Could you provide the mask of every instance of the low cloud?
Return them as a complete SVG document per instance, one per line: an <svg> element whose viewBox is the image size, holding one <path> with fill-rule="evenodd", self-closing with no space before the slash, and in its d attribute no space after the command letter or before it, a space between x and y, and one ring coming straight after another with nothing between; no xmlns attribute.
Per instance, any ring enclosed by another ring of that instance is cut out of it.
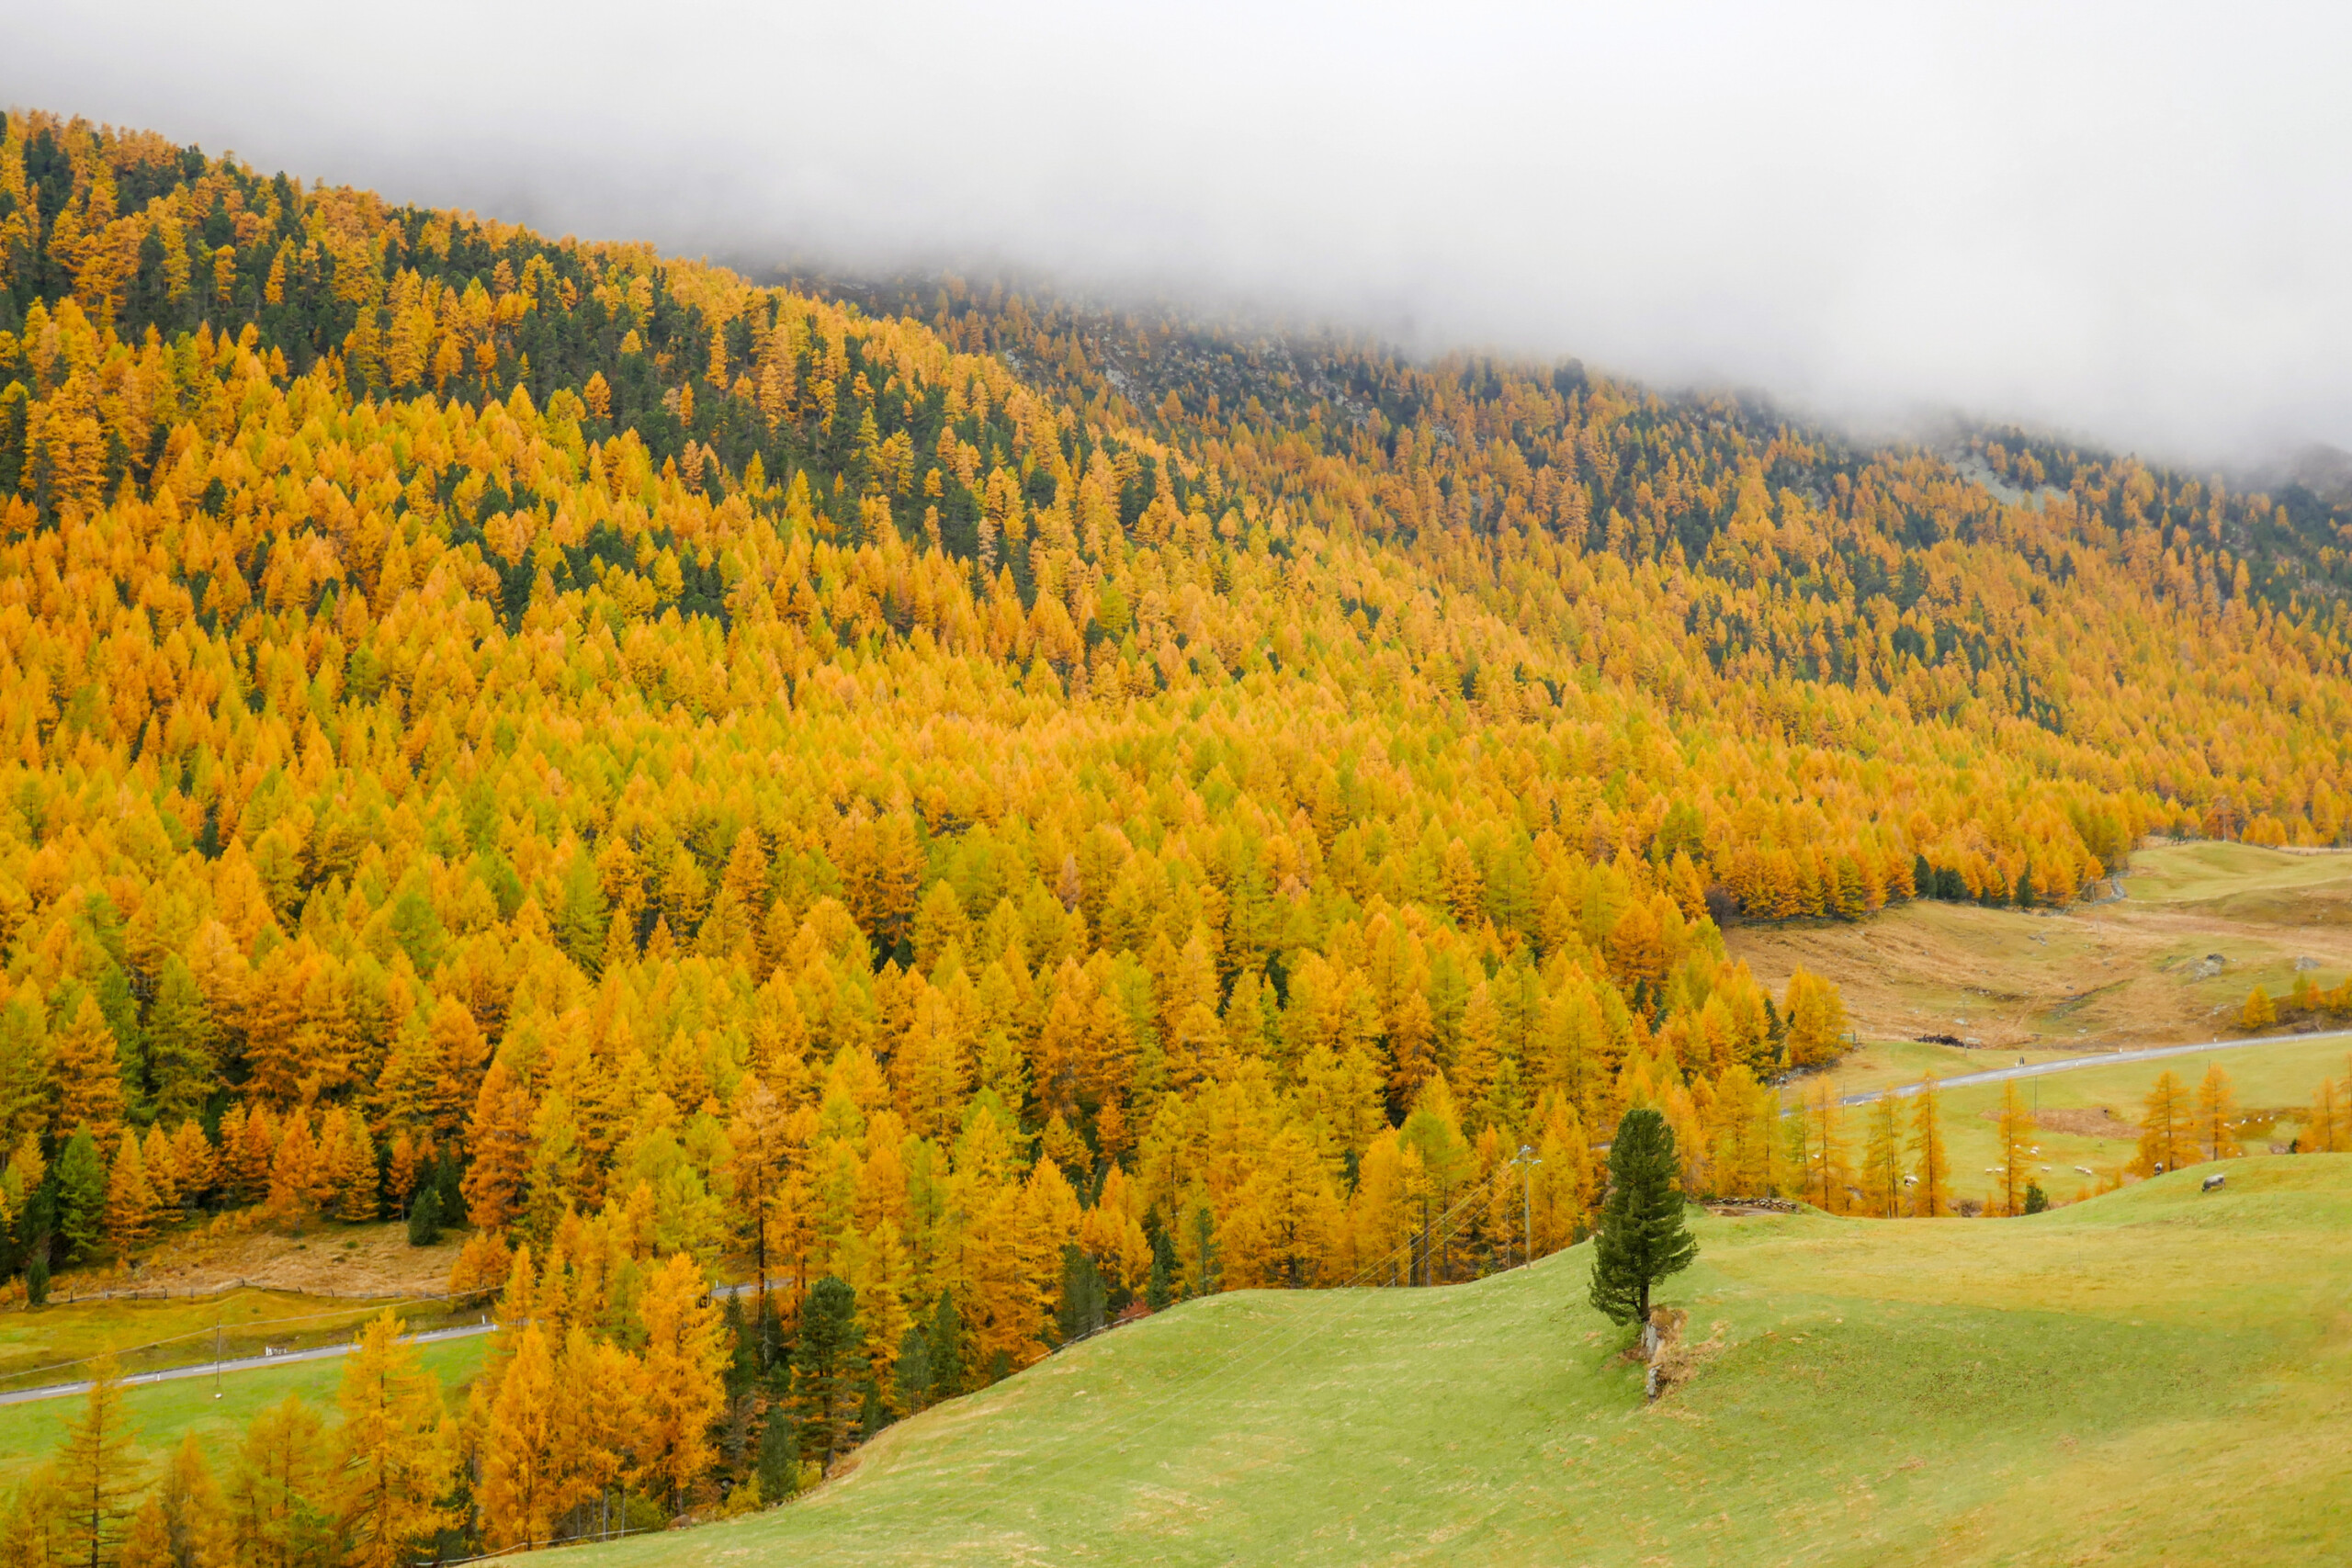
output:
<svg viewBox="0 0 2352 1568"><path fill-rule="evenodd" d="M1379 333L1423 351L1464 346L1585 360L1664 383L1735 381L1849 420L1884 425L1949 412L2025 421L2188 460L2246 459L2316 440L2352 447L2351 101L2335 79L2352 21L2319 7L1657 6L1623 15L1564 6L1114 5L483 6L433 0L387 12L280 3L7 5L10 100L152 129L292 172L599 237L650 238L685 253L850 268L1016 268L1097 292L1147 291L1255 307Z"/></svg>

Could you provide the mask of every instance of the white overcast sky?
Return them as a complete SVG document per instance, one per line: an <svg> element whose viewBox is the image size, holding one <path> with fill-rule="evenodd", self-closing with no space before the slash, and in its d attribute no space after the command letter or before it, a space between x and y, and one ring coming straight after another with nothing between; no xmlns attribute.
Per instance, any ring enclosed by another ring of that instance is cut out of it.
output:
<svg viewBox="0 0 2352 1568"><path fill-rule="evenodd" d="M2352 443L2352 7L2310 5L1442 5L922 3L545 5L0 0L0 97L235 150L254 164L600 237L648 237L684 253L858 267L1010 265L1096 291L1159 289L1364 327L1423 350L1460 345L1587 361L1668 384L1729 380L1834 413L1897 420L1944 410L2023 420L2180 458L2254 458L2310 440Z"/></svg>

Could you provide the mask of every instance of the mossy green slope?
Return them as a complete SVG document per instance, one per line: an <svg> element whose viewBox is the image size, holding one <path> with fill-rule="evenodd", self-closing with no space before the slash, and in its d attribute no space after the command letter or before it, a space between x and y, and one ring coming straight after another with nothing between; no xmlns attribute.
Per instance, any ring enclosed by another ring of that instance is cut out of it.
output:
<svg viewBox="0 0 2352 1568"><path fill-rule="evenodd" d="M854 1473L789 1506L739 1522L585 1551L582 1567L740 1563L1445 1562L1636 1564L2339 1562L2352 1533L2339 1506L2352 1474L2352 1156L2233 1161L2224 1191L2201 1193L2202 1168L2030 1220L1873 1223L1804 1216L1702 1220L1702 1260L1667 1293L1691 1310L1693 1338L1720 1343L1691 1383L1648 1408L1622 1339L1583 1304L1584 1247L1512 1274L1448 1290L1232 1294L1193 1303L1074 1349L1007 1383L894 1428L870 1447Z"/></svg>

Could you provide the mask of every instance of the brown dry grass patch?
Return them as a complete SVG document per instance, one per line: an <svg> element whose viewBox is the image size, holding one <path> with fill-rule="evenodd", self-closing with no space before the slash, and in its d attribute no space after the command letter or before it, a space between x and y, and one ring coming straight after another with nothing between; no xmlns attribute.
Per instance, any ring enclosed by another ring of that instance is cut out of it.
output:
<svg viewBox="0 0 2352 1568"><path fill-rule="evenodd" d="M424 1296L444 1293L463 1236L447 1232L441 1244L427 1248L408 1246L405 1224L396 1222L366 1225L312 1224L300 1236L241 1225L235 1214L168 1238L146 1257L133 1278L118 1281L119 1287L199 1292L237 1284L306 1294L378 1298Z"/></svg>
<svg viewBox="0 0 2352 1568"><path fill-rule="evenodd" d="M2141 1131L2136 1124L2118 1117L2109 1107L2041 1111L2035 1119L2044 1130L2086 1137L2136 1139Z"/></svg>
<svg viewBox="0 0 2352 1568"><path fill-rule="evenodd" d="M1838 983L1854 1027L1866 1038L1902 1039L1950 1034L1995 1050L2079 1048L2201 1041L2233 1033L2236 1008L2257 983L2282 998L2293 984L2298 958L2317 964L2312 977L2323 986L2352 972L2352 879L2318 886L2274 886L2276 869L2250 864L2236 880L2177 850L2155 850L2138 857L2147 874L2126 875L2122 900L2043 912L1931 902L1905 904L1865 922L1730 928L1727 947L1777 993L1800 965ZM2199 972L2208 953L2226 960L2217 973Z"/></svg>

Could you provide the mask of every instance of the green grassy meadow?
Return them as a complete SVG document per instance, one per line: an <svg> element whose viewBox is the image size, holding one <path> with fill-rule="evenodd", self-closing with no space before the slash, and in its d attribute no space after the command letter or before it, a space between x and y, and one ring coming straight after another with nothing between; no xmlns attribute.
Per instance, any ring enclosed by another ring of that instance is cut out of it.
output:
<svg viewBox="0 0 2352 1568"><path fill-rule="evenodd" d="M206 1439L216 1472L224 1472L254 1416L294 1392L317 1409L330 1429L337 1418L334 1403L344 1363L339 1358L236 1372L220 1379L220 1398L214 1398L215 1380L199 1376L126 1389L125 1401L136 1430L135 1456L151 1477L186 1433L194 1430ZM0 1488L5 1488L57 1450L67 1424L85 1408L84 1397L68 1396L0 1406ZM419 1359L438 1377L446 1398L479 1371L489 1341L479 1337L420 1345Z"/></svg>
<svg viewBox="0 0 2352 1568"><path fill-rule="evenodd" d="M0 1313L0 1392L85 1376L85 1368L72 1364L110 1350L122 1359L126 1373L209 1359L217 1328L230 1354L248 1353L261 1343L317 1345L345 1339L381 1309L382 1303L335 1302L292 1292L253 1289L187 1300L53 1301L49 1306Z"/></svg>
<svg viewBox="0 0 2352 1568"><path fill-rule="evenodd" d="M2043 1112L2105 1108L2119 1121L2137 1125L2146 1094L2163 1070L2171 1070L2193 1090L2211 1062L2230 1074L2241 1108L2254 1113L2304 1107L2322 1077L2345 1077L2352 1038L2336 1035L2222 1052L2083 1068L2016 1081L2020 1098ZM1987 1084L1953 1089L1943 1095L1944 1118L1951 1135L1954 1190L1968 1196L1993 1181L1984 1168L1997 1163L1998 1111L2006 1085ZM2088 1136L2053 1129L2045 1122L2036 1141L2053 1174L2044 1186L2053 1198L2064 1199L2084 1180L2077 1166L2098 1169L2128 1162L2137 1155L2136 1135ZM2282 1145L2295 1134L2297 1122L2258 1122L2242 1130L2241 1142L2250 1155L2263 1151L2274 1135Z"/></svg>
<svg viewBox="0 0 2352 1568"><path fill-rule="evenodd" d="M2157 903L2220 906L2230 913L2256 916L2276 913L2284 901L2299 900L2313 895L2344 894L2352 880L2352 855L2337 852L2290 852L2222 840L2195 840L2134 852L2124 886L2130 899Z"/></svg>
<svg viewBox="0 0 2352 1568"><path fill-rule="evenodd" d="M2291 1119L2270 1120L2270 1114L2306 1107L2322 1077L2345 1078L2352 1070L2352 1035L2335 1033L2214 1052L2087 1066L2013 1081L2027 1107L2049 1114L2037 1136L2044 1189L2055 1201L2065 1201L2097 1179L2082 1174L2126 1165L2136 1156L2136 1129L2145 1097L2162 1071L2170 1070L2193 1090L2211 1063L2229 1073L2241 1109L2253 1118L2239 1139L2249 1155L2294 1138L2300 1124ZM1833 1091L1840 1096L1913 1084L1928 1069L1943 1077L2014 1065L2019 1054L2035 1062L2051 1059L2052 1053L1994 1053L1906 1042L1873 1043L1829 1072ZM1955 1196L1983 1198L1996 1179L1986 1170L1998 1163L1998 1112L2007 1085L1994 1083L1945 1089L1940 1098ZM1858 1156L1865 1141L1868 1106L1843 1110L1846 1135ZM2096 1133L2052 1125L2071 1113L2102 1111L2110 1118ZM1819 1079L1804 1079L1784 1089L1783 1103L1794 1107L1813 1092ZM1907 1136L1909 1106L1903 1106Z"/></svg>
<svg viewBox="0 0 2352 1568"><path fill-rule="evenodd" d="M2341 1505L2352 1475L2352 1156L2233 1161L2226 1190L2204 1195L2192 1170L2027 1220L1874 1222L1815 1215L1701 1219L1702 1261L1663 1293L1690 1311L1700 1371L1655 1406L1645 1406L1624 1337L1584 1304L1587 1247L1473 1284L1438 1290L1233 1293L1187 1304L1077 1348L1001 1384L889 1429L846 1475L796 1503L744 1520L580 1551L582 1568L717 1568L729 1563L1199 1562L1741 1564L2337 1562L2352 1535Z"/></svg>

